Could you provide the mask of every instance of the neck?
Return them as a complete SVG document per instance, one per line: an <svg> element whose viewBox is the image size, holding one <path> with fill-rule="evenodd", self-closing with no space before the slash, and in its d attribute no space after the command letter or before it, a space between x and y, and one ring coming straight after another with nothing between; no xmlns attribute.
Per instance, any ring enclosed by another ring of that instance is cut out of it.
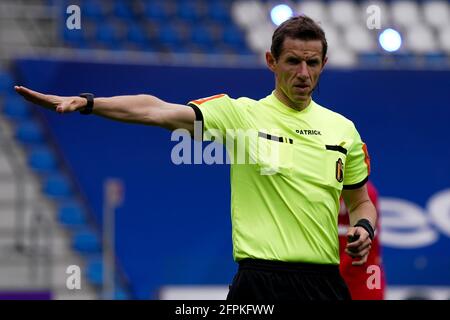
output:
<svg viewBox="0 0 450 320"><path fill-rule="evenodd" d="M310 104L311 100L311 96L309 96L307 100L298 102L291 101L282 91L277 88L276 87L274 94L282 103L291 108L298 111L302 111L303 110Z"/></svg>

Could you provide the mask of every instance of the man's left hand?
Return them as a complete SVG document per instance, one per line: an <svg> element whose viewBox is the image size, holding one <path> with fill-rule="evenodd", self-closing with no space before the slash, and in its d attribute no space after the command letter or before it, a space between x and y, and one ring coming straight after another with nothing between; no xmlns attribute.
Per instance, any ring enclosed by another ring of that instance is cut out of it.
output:
<svg viewBox="0 0 450 320"><path fill-rule="evenodd" d="M358 226L356 227L350 227L347 233L347 239L349 239L345 250L346 253L353 258L360 258L360 259L352 262L352 265L356 266L360 266L367 262L367 260L371 247L372 241L369 236L369 233L363 228ZM352 243L350 239L356 239Z"/></svg>

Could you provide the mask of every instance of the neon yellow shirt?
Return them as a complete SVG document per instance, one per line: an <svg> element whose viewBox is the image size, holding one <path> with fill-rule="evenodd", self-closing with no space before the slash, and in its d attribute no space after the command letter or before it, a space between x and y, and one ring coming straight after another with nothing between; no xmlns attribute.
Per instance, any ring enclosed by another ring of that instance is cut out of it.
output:
<svg viewBox="0 0 450 320"><path fill-rule="evenodd" d="M246 258L326 264L339 264L339 250L337 222L339 209L339 199L343 188L358 188L367 181L370 170L370 163L366 148L352 122L344 117L319 105L313 101L303 111L297 111L283 104L272 94L258 101L247 98L233 99L224 94L193 101L188 104L196 110L197 120L203 120L204 140L211 139L210 131L219 132L223 137L227 137L226 145L231 162L231 197L233 256L236 261ZM247 143L244 150L246 162L239 162L237 135L232 134L238 129L254 133L256 138Z"/></svg>

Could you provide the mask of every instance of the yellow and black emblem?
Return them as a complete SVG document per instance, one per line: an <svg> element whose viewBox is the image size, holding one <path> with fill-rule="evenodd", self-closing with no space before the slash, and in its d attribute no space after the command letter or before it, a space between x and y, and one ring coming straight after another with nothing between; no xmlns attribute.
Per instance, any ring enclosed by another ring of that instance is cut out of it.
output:
<svg viewBox="0 0 450 320"><path fill-rule="evenodd" d="M340 157L336 162L336 178L338 182L342 182L344 178L343 165L342 159Z"/></svg>

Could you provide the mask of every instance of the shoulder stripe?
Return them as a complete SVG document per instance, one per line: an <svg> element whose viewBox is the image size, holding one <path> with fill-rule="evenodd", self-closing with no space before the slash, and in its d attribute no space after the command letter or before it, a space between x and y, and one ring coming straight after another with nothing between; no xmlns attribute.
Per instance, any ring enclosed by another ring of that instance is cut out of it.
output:
<svg viewBox="0 0 450 320"><path fill-rule="evenodd" d="M224 94L219 94L217 95L216 95L208 97L195 100L191 101L190 103L197 105L197 106L209 101L220 98L226 95Z"/></svg>
<svg viewBox="0 0 450 320"><path fill-rule="evenodd" d="M368 152L367 147L365 143L364 142L362 148L365 155L365 159L364 160L367 166L368 171L368 175L370 175L371 167L370 161L370 157Z"/></svg>

